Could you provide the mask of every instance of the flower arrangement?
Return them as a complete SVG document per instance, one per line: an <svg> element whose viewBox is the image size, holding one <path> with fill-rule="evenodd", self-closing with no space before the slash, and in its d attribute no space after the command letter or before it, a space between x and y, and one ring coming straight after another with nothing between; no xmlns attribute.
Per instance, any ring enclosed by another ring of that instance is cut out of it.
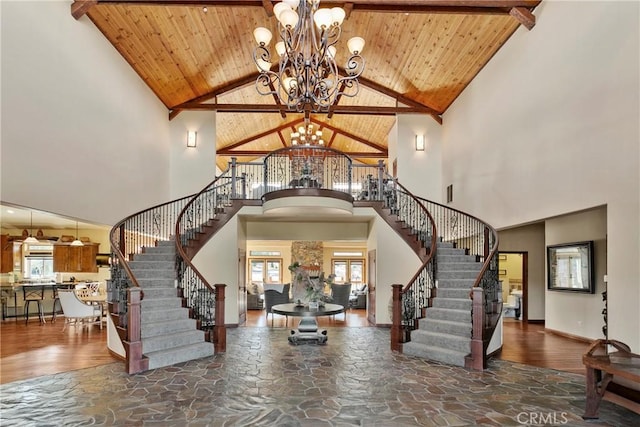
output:
<svg viewBox="0 0 640 427"><path fill-rule="evenodd" d="M330 274L325 280L324 272L320 272L318 276L310 276L309 272L297 262L295 262L289 266L289 270L293 273L292 284L294 301L300 303L305 302L309 303L314 302L322 303L331 299L330 295L325 294L325 284L332 284L336 275Z"/></svg>

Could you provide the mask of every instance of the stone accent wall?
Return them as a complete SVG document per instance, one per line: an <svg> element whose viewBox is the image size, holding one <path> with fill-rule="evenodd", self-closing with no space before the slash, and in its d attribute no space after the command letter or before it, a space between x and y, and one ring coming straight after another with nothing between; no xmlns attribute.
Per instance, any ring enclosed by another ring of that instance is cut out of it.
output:
<svg viewBox="0 0 640 427"><path fill-rule="evenodd" d="M291 247L291 257L292 263L297 262L304 266L310 266L315 265L319 266L319 271L323 271L323 241L293 241Z"/></svg>

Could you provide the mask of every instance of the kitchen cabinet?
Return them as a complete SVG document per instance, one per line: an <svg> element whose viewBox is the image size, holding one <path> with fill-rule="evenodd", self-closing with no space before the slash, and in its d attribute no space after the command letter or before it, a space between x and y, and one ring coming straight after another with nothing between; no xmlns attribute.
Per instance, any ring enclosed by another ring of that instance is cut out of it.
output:
<svg viewBox="0 0 640 427"><path fill-rule="evenodd" d="M96 260L99 244L93 243L85 243L84 246L72 246L69 244L58 244L54 245L53 256L53 267L55 272L98 272Z"/></svg>
<svg viewBox="0 0 640 427"><path fill-rule="evenodd" d="M13 242L9 240L9 235L0 235L0 273L9 273L13 271Z"/></svg>

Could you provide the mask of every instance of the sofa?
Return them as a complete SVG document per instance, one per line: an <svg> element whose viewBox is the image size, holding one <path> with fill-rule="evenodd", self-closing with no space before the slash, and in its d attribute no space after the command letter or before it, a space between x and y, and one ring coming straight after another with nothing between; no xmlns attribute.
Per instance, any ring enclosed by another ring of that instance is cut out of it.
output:
<svg viewBox="0 0 640 427"><path fill-rule="evenodd" d="M351 294L349 298L349 307L356 309L367 309L367 284L362 284L360 285L353 285L352 287Z"/></svg>

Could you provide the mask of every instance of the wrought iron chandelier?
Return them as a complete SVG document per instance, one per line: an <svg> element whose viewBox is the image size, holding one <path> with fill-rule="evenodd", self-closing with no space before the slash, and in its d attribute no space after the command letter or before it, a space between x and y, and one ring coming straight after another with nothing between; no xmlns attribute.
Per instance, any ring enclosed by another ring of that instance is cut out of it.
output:
<svg viewBox="0 0 640 427"><path fill-rule="evenodd" d="M339 7L319 9L320 0L284 0L274 5L273 11L278 20L278 29L281 40L274 45L279 59L279 65L277 71L272 71L271 53L268 47L273 35L267 28L259 27L254 30L254 36L258 45L254 51L253 58L260 73L256 81L256 88L261 95L276 96L289 110L301 112L305 111L326 112L339 96L355 97L359 91L358 78L364 70L364 60L360 55L365 43L362 37L352 37L347 43L350 55L346 62L342 77L335 61L337 50L335 46L341 35L341 25L345 17L345 10Z"/></svg>
<svg viewBox="0 0 640 427"><path fill-rule="evenodd" d="M297 131L291 133L291 146L300 145L317 145L324 146L324 141L322 138L322 131L318 129L319 130L314 130L314 125L310 123L305 123L305 125L298 128Z"/></svg>

